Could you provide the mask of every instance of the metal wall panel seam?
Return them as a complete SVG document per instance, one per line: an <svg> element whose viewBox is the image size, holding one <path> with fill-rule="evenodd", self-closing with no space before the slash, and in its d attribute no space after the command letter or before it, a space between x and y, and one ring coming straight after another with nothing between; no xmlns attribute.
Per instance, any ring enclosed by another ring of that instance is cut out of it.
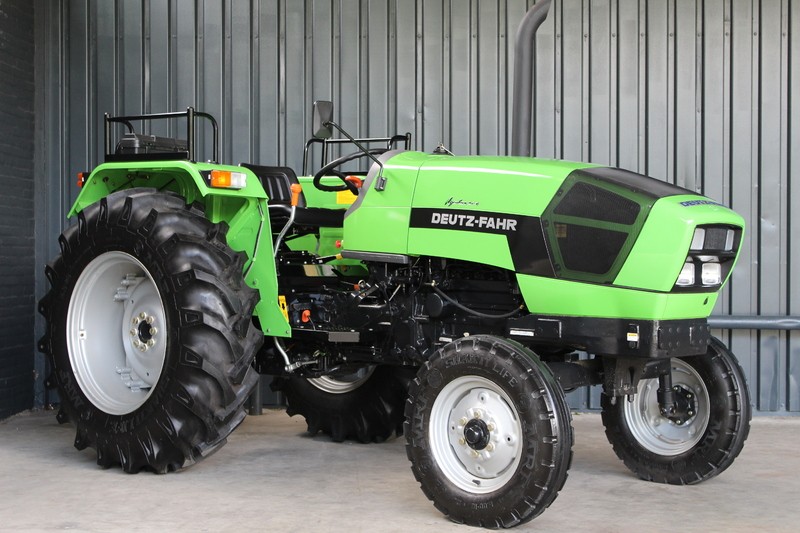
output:
<svg viewBox="0 0 800 533"><path fill-rule="evenodd" d="M648 119L648 108L649 94L647 82L647 32L649 31L647 13L647 0L639 0L639 69L637 73L637 79L639 83L637 98L639 105L637 117L639 121L637 131L637 144L639 150L635 168L627 169L648 174L647 156L648 138L650 125Z"/></svg>
<svg viewBox="0 0 800 533"><path fill-rule="evenodd" d="M564 114L563 87L563 41L562 37L563 31L563 2L557 2L551 8L551 14L547 17L553 16L554 52L554 76L555 80L554 89L554 116L553 121L554 127L553 136L554 140L553 153L555 158L564 158L564 136L563 114Z"/></svg>
<svg viewBox="0 0 800 533"><path fill-rule="evenodd" d="M753 196L758 191L753 189L752 179L753 169L753 108L755 104L753 76L753 8L752 1L748 3L729 0L728 6L731 28L730 95L730 105L728 109L731 119L730 141L731 197L730 204L733 209L742 214L749 222L737 267L731 281L731 312L735 314L753 314L757 300L755 296L756 285L751 282L757 269L757 258L752 244L756 241L757 229L753 224ZM758 386L758 344L757 332L749 331L731 331L731 349L736 353L746 354L747 358L741 361L751 379L754 399Z"/></svg>
<svg viewBox="0 0 800 533"><path fill-rule="evenodd" d="M261 102L259 85L261 80L259 64L260 60L260 51L261 35L260 30L261 10L261 3L256 0L250 0L250 31L251 37L249 55L249 62L251 74L249 88L250 96L249 107L250 111L249 148L250 157L248 162L257 163L261 161L260 142L260 134L262 127L260 119Z"/></svg>
<svg viewBox="0 0 800 533"><path fill-rule="evenodd" d="M788 36L789 26L789 0L781 0L780 5L780 62L781 66L780 87L780 152L780 189L779 193L780 213L780 224L778 238L779 243L778 252L779 259L778 264L782 289L780 293L779 309L782 315L788 312L790 292L788 267L789 263L788 245L790 238L789 211L790 205L788 192L790 182L789 165L790 151L789 136L789 120L791 108L789 91L790 71L790 52ZM787 331L779 333L780 375L784 377L781 384L781 410L789 410L791 374L790 359L790 337L791 333Z"/></svg>
<svg viewBox="0 0 800 533"><path fill-rule="evenodd" d="M800 9L794 8L789 2L787 16L788 20L789 56L790 60L789 69L789 124L787 138L787 173L789 177L786 194L790 204L788 209L787 220L791 238L787 239L786 245L788 260L787 285L789 289L788 302L788 313L797 313L800 300L800 288L796 281L800 276L796 275L800 267L800 258L797 253L798 247L794 246L794 241L800 233L800 217L794 216L800 209L800 198L794 193L798 178L795 162L795 154L800 154L800 135L794 135L794 132L800 132L800 106L796 105L800 98L800 85L797 74L800 74ZM787 378L787 411L800 412L800 334L791 331L787 337L787 367L789 371Z"/></svg>
<svg viewBox="0 0 800 533"><path fill-rule="evenodd" d="M721 167L722 171L721 182L721 194L719 200L724 204L730 206L732 201L731 170L731 114L730 110L732 103L731 93L732 89L731 76L731 15L730 0L722 0L722 68L722 134L719 138L722 151ZM731 289L732 283L729 282L721 294L717 307L719 314L731 314ZM726 332L726 338L722 340L729 345L731 335Z"/></svg>
<svg viewBox="0 0 800 533"><path fill-rule="evenodd" d="M507 19L507 0L498 3L497 27L498 39L496 49L498 68L496 80L496 106L494 111L497 126L494 133L494 144L495 148L494 153L498 154L506 152L504 148L506 143L504 133L507 129L506 120L506 108L511 101L504 89L510 85L511 78L508 77L508 59L506 51L507 32L505 22Z"/></svg>
<svg viewBox="0 0 800 533"><path fill-rule="evenodd" d="M592 31L591 2L588 0L582 0L581 31L582 41L581 54L581 74L582 78L581 89L581 103L582 101L580 151L582 161L591 161L591 152L589 144L592 126L591 119L591 112L593 107L592 94L592 80L591 76L592 56L590 49L590 36Z"/></svg>
<svg viewBox="0 0 800 533"><path fill-rule="evenodd" d="M695 47L696 66L695 71L695 88L694 92L695 108L695 133L696 145L694 171L694 182L692 190L701 194L705 187L704 181L705 159L706 155L705 146L705 110L703 98L705 87L705 66L703 53L705 48L705 21L704 12L705 2L701 0L696 3L695 16L695 30L697 35Z"/></svg>
<svg viewBox="0 0 800 533"><path fill-rule="evenodd" d="M442 75L442 127L441 138L437 141L437 144L451 138L452 103L451 98L452 87L451 80L452 71L451 52L451 24L451 14L452 0L445 0L447 5L443 5L442 22L442 67L448 66L448 73Z"/></svg>
<svg viewBox="0 0 800 533"><path fill-rule="evenodd" d="M415 74L416 89L415 98L415 128L414 135L416 139L417 148L421 150L424 143L423 130L423 125L425 117L424 112L424 66L423 34L424 20L423 0L416 0L415 9Z"/></svg>
<svg viewBox="0 0 800 533"><path fill-rule="evenodd" d="M759 244L760 268L759 314L780 314L782 305L780 250L780 242L783 213L782 209L781 188L784 175L782 171L782 137L780 129L782 122L783 108L781 99L783 71L780 5L774 2L761 3L759 17L759 80L760 84L759 141L759 190L760 230L761 240ZM785 375L784 362L781 351L781 333L762 331L760 341L763 384L771 383L773 390L762 390L758 400L768 405L768 411L782 408L784 391L782 375ZM761 181L761 176L769 176L778 181L776 187L765 187ZM773 57L780 60L779 65L764 60ZM778 126L765 128L765 122Z"/></svg>
<svg viewBox="0 0 800 533"><path fill-rule="evenodd" d="M619 7L618 0L610 0L609 7L609 30L610 35L609 46L609 89L608 96L609 100L608 119L608 133L609 142L607 163L612 166L618 166L619 134L619 121L612 119L618 116L618 104L619 94L618 89L619 85L618 81L619 71L618 61L619 55L619 41L618 37L619 29L618 21L619 21L618 13Z"/></svg>
<svg viewBox="0 0 800 533"><path fill-rule="evenodd" d="M471 0L469 12L469 37L468 41L469 45L469 63L470 67L469 98L470 103L468 115L469 147L469 153L479 153L479 137L480 125L478 112L480 95L479 90L480 71L478 47L478 30L479 32L478 20L479 0Z"/></svg>

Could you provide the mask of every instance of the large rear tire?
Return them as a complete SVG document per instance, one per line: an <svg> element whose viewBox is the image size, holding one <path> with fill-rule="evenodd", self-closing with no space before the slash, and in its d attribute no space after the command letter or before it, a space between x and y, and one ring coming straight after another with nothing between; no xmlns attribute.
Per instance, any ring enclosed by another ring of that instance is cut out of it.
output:
<svg viewBox="0 0 800 533"><path fill-rule="evenodd" d="M305 418L309 434L315 435L320 432L330 436L333 441L355 440L363 443L382 442L398 434L402 434L403 412L406 399L407 385L402 378L404 369L383 365L365 367L348 375L335 377L307 378L293 376L275 378L273 389L281 392L286 396L287 412L290 416L300 415Z"/></svg>
<svg viewBox="0 0 800 533"><path fill-rule="evenodd" d="M439 510L455 522L489 528L512 527L535 518L552 503L563 486L571 463L573 438L570 413L563 391L545 364L532 352L516 342L491 336L470 336L445 345L426 362L411 385L406 410L406 452L412 464L412 470L423 491Z"/></svg>
<svg viewBox="0 0 800 533"><path fill-rule="evenodd" d="M66 230L59 239L61 254L45 269L52 288L38 305L48 324L39 347L49 357L54 370L47 383L58 388L61 404L58 421L76 424L75 446L79 449L94 448L101 467L120 465L128 473L146 469L161 473L186 467L216 451L245 417L243 405L259 377L250 364L263 338L250 319L258 294L244 284L242 273L244 255L232 251L225 242L226 225L209 223L201 210L187 205L179 196L148 189L115 192L78 214L78 223Z"/></svg>
<svg viewBox="0 0 800 533"><path fill-rule="evenodd" d="M690 417L686 420L671 421L661 415L657 399L658 379L640 380L636 395L630 400L620 399L614 403L604 394L601 399L603 421L608 439L617 455L631 471L644 480L677 485L698 483L718 475L730 466L742 449L749 433L751 409L748 391L743 372L734 355L717 338L712 338L707 355L672 359L672 382L677 394L682 395L691 402Z"/></svg>

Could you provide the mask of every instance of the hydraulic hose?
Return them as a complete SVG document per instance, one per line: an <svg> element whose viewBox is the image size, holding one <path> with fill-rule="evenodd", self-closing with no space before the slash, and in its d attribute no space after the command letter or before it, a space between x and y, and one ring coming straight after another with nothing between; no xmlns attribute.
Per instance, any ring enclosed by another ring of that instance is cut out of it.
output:
<svg viewBox="0 0 800 533"><path fill-rule="evenodd" d="M522 307L520 307L507 313L496 315L479 312L465 306L442 291L434 285L431 286L434 292L461 310L480 318L493 319L498 319L509 318L519 313Z"/></svg>

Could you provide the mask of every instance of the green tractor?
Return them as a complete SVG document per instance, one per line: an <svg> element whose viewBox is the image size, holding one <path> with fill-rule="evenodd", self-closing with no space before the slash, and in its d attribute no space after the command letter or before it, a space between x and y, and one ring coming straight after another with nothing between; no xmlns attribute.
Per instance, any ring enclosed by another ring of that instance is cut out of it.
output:
<svg viewBox="0 0 800 533"><path fill-rule="evenodd" d="M39 346L54 368L47 385L57 387L61 401L58 420L76 425L75 447L96 449L98 465L163 473L184 468L216 451L245 417L245 404L262 373L274 376L273 386L285 395L289 414L304 416L310 432L367 442L404 435L412 470L427 497L451 520L490 528L514 526L536 517L553 502L565 482L572 455L573 431L565 392L588 385L602 385L602 419L614 451L638 477L662 483L691 484L709 479L731 466L748 436L751 408L744 375L732 352L711 335L706 321L736 260L744 229L743 218L717 202L667 183L620 169L519 156L455 156L442 147L429 154L410 150L410 135L355 140L334 122L331 102L317 102L303 169L321 154L321 168L300 178L288 167L219 164L214 117L197 111L106 118L106 161L81 177L82 189L69 215L78 220L59 237L60 253L45 269L52 288L39 304L48 326ZM136 134L133 122L185 118L186 140ZM209 162L198 161L196 131L201 120L211 122L214 152ZM546 14L548 2L539 2L520 30L521 40L531 37ZM524 81L515 93L524 115ZM518 47L518 66L531 49ZM515 136L515 150L531 143ZM126 129L114 144L116 128Z"/></svg>

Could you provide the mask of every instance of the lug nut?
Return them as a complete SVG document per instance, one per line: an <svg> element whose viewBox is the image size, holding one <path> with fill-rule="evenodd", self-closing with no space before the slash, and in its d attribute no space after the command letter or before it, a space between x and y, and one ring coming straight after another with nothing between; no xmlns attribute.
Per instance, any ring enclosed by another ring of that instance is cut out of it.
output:
<svg viewBox="0 0 800 533"><path fill-rule="evenodd" d="M137 333L136 329L131 329L130 332L129 332L131 336L136 336L137 334Z"/></svg>
<svg viewBox="0 0 800 533"><path fill-rule="evenodd" d="M140 322L140 321L139 317L134 317L132 321L133 326L134 325L138 325Z"/></svg>
<svg viewBox="0 0 800 533"><path fill-rule="evenodd" d="M146 318L146 322L151 325L154 323L154 318L153 316L149 316Z"/></svg>
<svg viewBox="0 0 800 533"><path fill-rule="evenodd" d="M467 424L468 420L466 417L462 417L459 421L459 425L463 426Z"/></svg>
<svg viewBox="0 0 800 533"><path fill-rule="evenodd" d="M459 442L460 445L464 446L466 443L465 438L461 437L458 442Z"/></svg>
<svg viewBox="0 0 800 533"><path fill-rule="evenodd" d="M493 443L489 442L491 443L488 443L485 449L489 452L493 451L495 447Z"/></svg>
<svg viewBox="0 0 800 533"><path fill-rule="evenodd" d="M487 423L487 430L491 432L495 430L495 428L494 424L489 423L488 425Z"/></svg>
<svg viewBox="0 0 800 533"><path fill-rule="evenodd" d="M147 346L149 347L153 347L155 344L155 340L151 339L147 341Z"/></svg>
<svg viewBox="0 0 800 533"><path fill-rule="evenodd" d="M476 419L480 419L482 416L482 414L480 410L476 410L474 414L474 418Z"/></svg>
<svg viewBox="0 0 800 533"><path fill-rule="evenodd" d="M155 336L156 335L158 331L157 328L153 327L151 327L149 331L149 333L151 336Z"/></svg>
<svg viewBox="0 0 800 533"><path fill-rule="evenodd" d="M479 457L479 453L477 451L473 450L471 451L471 455L473 458L477 458Z"/></svg>
<svg viewBox="0 0 800 533"><path fill-rule="evenodd" d="M145 312L141 312L138 317L142 320L146 319L147 317L146 313Z"/></svg>

